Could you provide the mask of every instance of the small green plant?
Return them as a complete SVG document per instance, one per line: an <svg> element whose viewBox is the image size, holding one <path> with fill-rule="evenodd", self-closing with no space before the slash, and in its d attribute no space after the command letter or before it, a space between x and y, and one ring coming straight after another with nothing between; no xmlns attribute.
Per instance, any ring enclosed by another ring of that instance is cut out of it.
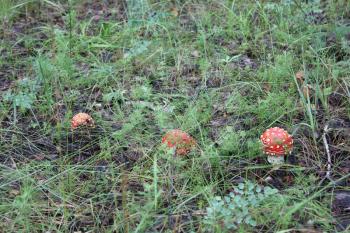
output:
<svg viewBox="0 0 350 233"><path fill-rule="evenodd" d="M14 108L18 106L23 113L26 109L31 109L35 98L35 95L30 93L25 93L21 92L17 93L7 92L4 98L5 101L12 102Z"/></svg>
<svg viewBox="0 0 350 233"><path fill-rule="evenodd" d="M19 109L21 113L25 113L25 112L33 107L39 87L40 87L39 82L36 81L38 80L31 80L27 78L24 79L19 81L18 82L18 91L14 91L10 90L5 93L4 96L4 101L5 101L11 104L13 108L14 118L14 122L18 121L17 120L17 110Z"/></svg>
<svg viewBox="0 0 350 233"><path fill-rule="evenodd" d="M208 230L214 230L219 232L231 230L236 229L243 224L254 227L257 223L252 214L252 210L257 208L260 204L272 195L277 193L279 190L268 187L264 187L255 184L249 181L244 182L246 183L241 183L236 187L235 187L233 192L224 197L217 196L209 201L209 206L207 209L207 213L204 219L204 222Z"/></svg>

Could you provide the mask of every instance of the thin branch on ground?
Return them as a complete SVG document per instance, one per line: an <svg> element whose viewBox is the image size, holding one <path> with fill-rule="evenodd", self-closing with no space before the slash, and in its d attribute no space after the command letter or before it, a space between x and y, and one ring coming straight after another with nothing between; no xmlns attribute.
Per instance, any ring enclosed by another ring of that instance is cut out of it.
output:
<svg viewBox="0 0 350 233"><path fill-rule="evenodd" d="M324 128L322 136L324 146L326 151L327 157L327 169L325 177L322 179L321 183L326 179L327 179L334 183L334 181L331 177L331 173L332 165L331 156L327 139L326 137L328 132L330 131L328 123L327 123Z"/></svg>

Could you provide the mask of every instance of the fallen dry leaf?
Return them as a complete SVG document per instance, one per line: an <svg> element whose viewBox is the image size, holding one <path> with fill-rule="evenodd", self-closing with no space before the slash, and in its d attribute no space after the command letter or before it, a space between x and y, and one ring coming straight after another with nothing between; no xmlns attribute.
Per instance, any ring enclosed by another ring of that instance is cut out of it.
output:
<svg viewBox="0 0 350 233"><path fill-rule="evenodd" d="M173 7L172 9L171 7L170 14L176 17L180 14L179 13L176 7Z"/></svg>
<svg viewBox="0 0 350 233"><path fill-rule="evenodd" d="M299 84L303 84L304 80L304 72L302 71L298 71L295 75L296 79L301 83Z"/></svg>
<svg viewBox="0 0 350 233"><path fill-rule="evenodd" d="M199 58L200 56L200 54L198 50L193 50L195 51L191 52L191 55L196 58Z"/></svg>

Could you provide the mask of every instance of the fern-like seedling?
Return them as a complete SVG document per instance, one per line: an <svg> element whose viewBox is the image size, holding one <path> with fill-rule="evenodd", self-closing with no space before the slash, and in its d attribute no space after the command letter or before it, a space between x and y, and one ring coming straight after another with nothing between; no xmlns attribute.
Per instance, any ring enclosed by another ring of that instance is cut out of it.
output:
<svg viewBox="0 0 350 233"><path fill-rule="evenodd" d="M252 210L257 208L261 203L272 195L277 193L279 191L273 188L260 186L253 183L249 181L244 182L246 183L241 183L234 187L234 191L223 197L217 196L209 201L209 207L207 207L207 212L204 218L204 222L208 230L212 230L216 229L220 231L225 231L229 230L236 229L242 224L245 224L253 227L257 225L256 221L252 215Z"/></svg>

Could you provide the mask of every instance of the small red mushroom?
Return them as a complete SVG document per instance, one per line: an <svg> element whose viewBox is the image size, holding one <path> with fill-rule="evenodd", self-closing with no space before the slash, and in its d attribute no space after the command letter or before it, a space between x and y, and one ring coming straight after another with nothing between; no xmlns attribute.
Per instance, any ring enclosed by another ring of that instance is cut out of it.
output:
<svg viewBox="0 0 350 233"><path fill-rule="evenodd" d="M90 127L94 126L94 122L91 116L85 113L77 113L79 114L74 115L71 121L71 128L74 129L78 128L80 126L88 126Z"/></svg>
<svg viewBox="0 0 350 233"><path fill-rule="evenodd" d="M183 155L181 156L187 155L190 151L194 147L196 143L195 141L190 135L183 131L178 129L176 129L168 131L162 139L162 144L166 145L169 148L175 148L175 151L176 155Z"/></svg>
<svg viewBox="0 0 350 233"><path fill-rule="evenodd" d="M293 140L292 136L288 134L288 132L281 128L277 127L272 127L274 128L267 129L260 137L260 139L263 145L263 152L268 155L268 161L272 164L282 164L284 161L284 156L291 153L293 146Z"/></svg>

